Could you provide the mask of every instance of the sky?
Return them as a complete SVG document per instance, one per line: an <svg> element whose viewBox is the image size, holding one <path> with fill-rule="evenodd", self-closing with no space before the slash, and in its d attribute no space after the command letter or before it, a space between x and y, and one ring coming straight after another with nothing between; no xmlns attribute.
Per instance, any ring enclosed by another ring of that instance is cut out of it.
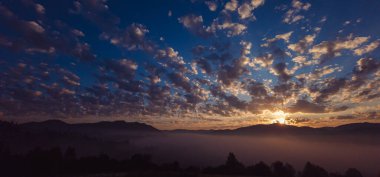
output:
<svg viewBox="0 0 380 177"><path fill-rule="evenodd" d="M0 120L19 122L41 121L51 119L57 119L73 123L121 120L144 122L161 129L225 129L260 124L280 123L301 126L323 127L358 122L380 122L380 21L379 9L380 0L368 0L361 2L354 0L191 0L143 0L135 1L95 0L40 1L34 0L0 0Z"/></svg>

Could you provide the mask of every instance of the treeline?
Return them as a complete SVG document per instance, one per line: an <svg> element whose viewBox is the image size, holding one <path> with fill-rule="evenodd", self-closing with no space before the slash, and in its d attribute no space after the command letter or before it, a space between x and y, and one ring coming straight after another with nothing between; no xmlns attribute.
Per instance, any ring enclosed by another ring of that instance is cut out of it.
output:
<svg viewBox="0 0 380 177"><path fill-rule="evenodd" d="M168 163L160 165L153 163L150 155L140 154L136 154L128 159L122 160L112 159L105 154L101 154L96 156L78 157L74 148L68 148L63 151L59 148L44 149L38 148L32 150L25 154L12 154L10 150L0 143L0 176L13 177L22 177L26 176L35 177L84 175L91 174L117 174L115 173L125 174L125 176L163 176L161 177L182 176L195 177L204 174L210 174L234 176L250 176L273 177L363 177L357 169L351 168L346 171L345 174L329 173L323 168L308 162L302 171L298 172L289 164L278 161L268 165L263 162L250 166L246 166L237 160L234 154L230 153L225 163L216 167L205 167L207 168L193 167L181 168L178 162Z"/></svg>
<svg viewBox="0 0 380 177"><path fill-rule="evenodd" d="M265 162L260 162L254 165L249 166L245 166L245 165L238 161L233 153L229 153L227 160L224 164L217 167L209 167L202 169L203 173L210 174L221 174L235 176L233 175L246 176L271 177L363 177L360 171L354 168L349 168L344 174L334 173L329 173L323 168L317 165L307 162L304 167L302 171L298 172L290 164L281 162L282 161L277 161L268 166Z"/></svg>

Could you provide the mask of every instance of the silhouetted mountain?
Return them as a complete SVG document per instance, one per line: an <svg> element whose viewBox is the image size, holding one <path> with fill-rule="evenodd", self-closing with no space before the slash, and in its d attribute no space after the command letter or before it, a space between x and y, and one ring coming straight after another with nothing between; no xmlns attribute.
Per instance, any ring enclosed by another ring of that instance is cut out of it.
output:
<svg viewBox="0 0 380 177"><path fill-rule="evenodd" d="M149 125L143 123L133 122L117 121L109 122L105 121L94 123L87 123L69 124L59 120L46 120L48 121L38 122L34 122L26 123L19 125L23 128L36 130L37 129L49 130L58 131L73 131L77 132L78 131L82 132L91 131L110 131L135 132L159 132L159 130Z"/></svg>
<svg viewBox="0 0 380 177"><path fill-rule="evenodd" d="M213 133L222 134L234 134L239 135L239 134L243 135L254 134L291 134L310 133L314 133L318 132L323 131L326 129L324 128L319 129L308 127L300 127L289 125L275 124L271 124L267 125L259 124L261 125L256 125L229 130L218 130L213 132Z"/></svg>
<svg viewBox="0 0 380 177"><path fill-rule="evenodd" d="M109 132L128 133L157 133L161 132L174 133L185 133L208 134L238 135L279 135L380 135L380 123L356 123L343 125L335 127L328 127L314 128L305 126L301 127L291 125L275 124L262 124L243 127L235 129L213 130L187 130L183 129L179 130L162 131L157 129L152 126L143 123L133 122L117 121L109 122L105 121L94 123L85 123L71 124L58 120L49 120L41 122L31 122L18 125L6 122L0 122L0 128L9 127L17 127L28 130L45 130L63 132L100 132L105 133Z"/></svg>
<svg viewBox="0 0 380 177"><path fill-rule="evenodd" d="M305 126L301 127L291 125L275 124L262 124L244 127L239 128L235 129L213 130L175 130L170 132L183 133L211 134L236 135L266 135L264 134L271 135L304 135L380 135L380 123L370 123L364 122L366 123L356 123L343 125L335 127L328 127L314 128Z"/></svg>
<svg viewBox="0 0 380 177"><path fill-rule="evenodd" d="M355 134L380 134L380 123L370 123L366 122L364 123L357 123L342 125L334 128L335 133Z"/></svg>

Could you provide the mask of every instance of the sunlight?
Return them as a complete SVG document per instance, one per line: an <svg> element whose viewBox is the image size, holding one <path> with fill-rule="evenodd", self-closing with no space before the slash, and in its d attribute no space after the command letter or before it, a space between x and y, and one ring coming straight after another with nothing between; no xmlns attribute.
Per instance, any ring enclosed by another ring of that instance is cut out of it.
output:
<svg viewBox="0 0 380 177"><path fill-rule="evenodd" d="M277 111L273 113L274 118L275 118L272 123L287 124L286 117L287 115L288 114L282 111Z"/></svg>

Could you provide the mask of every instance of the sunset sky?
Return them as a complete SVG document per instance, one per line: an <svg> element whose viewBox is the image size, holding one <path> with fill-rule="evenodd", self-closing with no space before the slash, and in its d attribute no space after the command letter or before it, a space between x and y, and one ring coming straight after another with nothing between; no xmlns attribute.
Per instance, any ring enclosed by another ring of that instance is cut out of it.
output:
<svg viewBox="0 0 380 177"><path fill-rule="evenodd" d="M355 0L154 0L123 1L111 0L71 0L63 1L41 0L0 0L0 120L19 122L40 121L50 119L58 119L68 122L93 122L119 120L144 122L161 129L219 129L239 127L257 124L282 123L300 126L333 126L355 122L380 122L380 0L359 1Z"/></svg>

